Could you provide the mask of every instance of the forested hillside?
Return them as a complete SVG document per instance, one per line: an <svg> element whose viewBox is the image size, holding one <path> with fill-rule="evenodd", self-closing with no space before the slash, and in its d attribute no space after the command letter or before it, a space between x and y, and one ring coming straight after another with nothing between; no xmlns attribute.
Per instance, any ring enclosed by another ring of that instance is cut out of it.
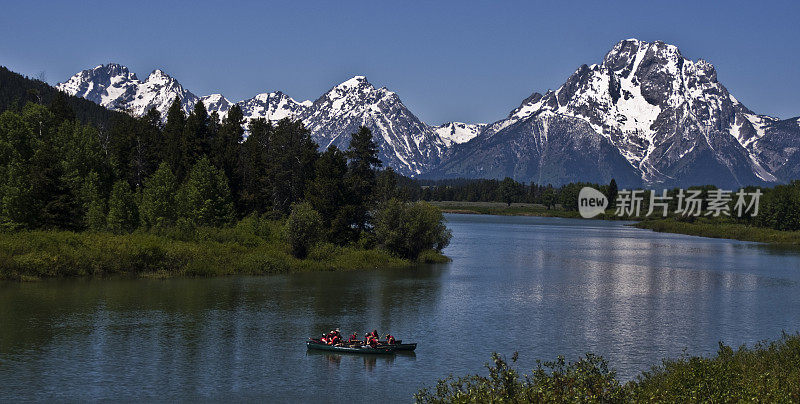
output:
<svg viewBox="0 0 800 404"><path fill-rule="evenodd" d="M63 95L39 81L31 80L4 70L3 105L0 121L0 225L4 230L42 229L46 230L107 231L122 234L135 231L155 232L229 226L247 216L286 222L287 239L295 256L303 257L318 240L338 245L382 246L405 258L416 258L424 249L442 249L450 238L440 213L431 206L398 202L397 176L390 171L382 171L377 148L369 129L363 127L353 134L346 151L332 146L322 153L302 123L285 119L276 124L260 118L245 122L240 107L235 105L221 121L215 112L209 115L201 101L186 115L177 96L163 121L154 108L139 119L106 110L90 102ZM250 131L246 141L243 137L245 124Z"/></svg>

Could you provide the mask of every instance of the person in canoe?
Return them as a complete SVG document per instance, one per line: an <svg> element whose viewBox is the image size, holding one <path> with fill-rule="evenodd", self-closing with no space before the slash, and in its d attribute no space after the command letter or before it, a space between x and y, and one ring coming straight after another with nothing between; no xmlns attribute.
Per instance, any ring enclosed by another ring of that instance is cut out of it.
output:
<svg viewBox="0 0 800 404"><path fill-rule="evenodd" d="M371 334L377 341L379 338L379 332L378 334L377 330L373 330Z"/></svg>
<svg viewBox="0 0 800 404"><path fill-rule="evenodd" d="M355 331L350 335L348 342L351 343L360 342L360 341L357 334L359 332Z"/></svg>
<svg viewBox="0 0 800 404"><path fill-rule="evenodd" d="M394 345L396 342L396 338L389 334L387 334L386 337L387 344L392 345Z"/></svg>
<svg viewBox="0 0 800 404"><path fill-rule="evenodd" d="M368 339L368 345L372 348L377 348L378 344L378 340L374 336L370 335Z"/></svg>

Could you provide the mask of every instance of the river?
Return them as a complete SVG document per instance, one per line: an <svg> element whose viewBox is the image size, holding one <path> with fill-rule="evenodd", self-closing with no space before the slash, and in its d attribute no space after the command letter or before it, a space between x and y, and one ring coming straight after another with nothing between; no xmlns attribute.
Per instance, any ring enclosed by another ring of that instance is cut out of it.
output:
<svg viewBox="0 0 800 404"><path fill-rule="evenodd" d="M800 330L800 255L797 251L746 242L657 233L625 226L624 222L552 218L446 215L454 238L445 252L453 262L408 269L197 279L99 279L57 280L32 283L0 283L0 400L31 400L247 400L337 402L410 401L417 390L445 376L480 372L494 350L508 356L519 350L518 368L529 373L537 359L550 360L561 354L573 360L588 351L605 356L624 380L670 356L715 353L720 340L735 346L779 337L782 331ZM420 345L415 353L381 357L307 352L304 340L336 327L362 334L375 328Z"/></svg>

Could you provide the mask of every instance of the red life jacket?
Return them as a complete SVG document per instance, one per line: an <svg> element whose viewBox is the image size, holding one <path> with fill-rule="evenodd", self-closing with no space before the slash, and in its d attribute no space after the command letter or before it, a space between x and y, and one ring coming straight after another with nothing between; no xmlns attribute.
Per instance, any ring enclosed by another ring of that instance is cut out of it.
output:
<svg viewBox="0 0 800 404"><path fill-rule="evenodd" d="M389 344L395 344L395 338L393 336L389 335L387 338L388 345Z"/></svg>

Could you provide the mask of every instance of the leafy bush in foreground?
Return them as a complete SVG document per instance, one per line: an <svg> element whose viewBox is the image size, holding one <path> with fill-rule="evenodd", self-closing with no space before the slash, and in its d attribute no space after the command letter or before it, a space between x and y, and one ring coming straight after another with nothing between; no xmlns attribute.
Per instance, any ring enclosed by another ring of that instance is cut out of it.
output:
<svg viewBox="0 0 800 404"><path fill-rule="evenodd" d="M607 362L601 357L590 354L573 363L566 363L563 356L552 362L537 362L537 367L531 375L521 375L496 353L492 355L493 364L487 364L490 376L472 375L458 378L450 377L439 381L435 387L421 390L415 395L416 401L422 403L474 403L481 402L512 403L545 402L623 403L634 402L798 402L800 398L800 334L786 335L774 342L760 342L750 349L744 346L734 349L721 343L717 354L711 357L685 356L675 360L664 360L662 364L624 384L617 379L615 371L609 370ZM514 354L512 362L518 357Z"/></svg>

